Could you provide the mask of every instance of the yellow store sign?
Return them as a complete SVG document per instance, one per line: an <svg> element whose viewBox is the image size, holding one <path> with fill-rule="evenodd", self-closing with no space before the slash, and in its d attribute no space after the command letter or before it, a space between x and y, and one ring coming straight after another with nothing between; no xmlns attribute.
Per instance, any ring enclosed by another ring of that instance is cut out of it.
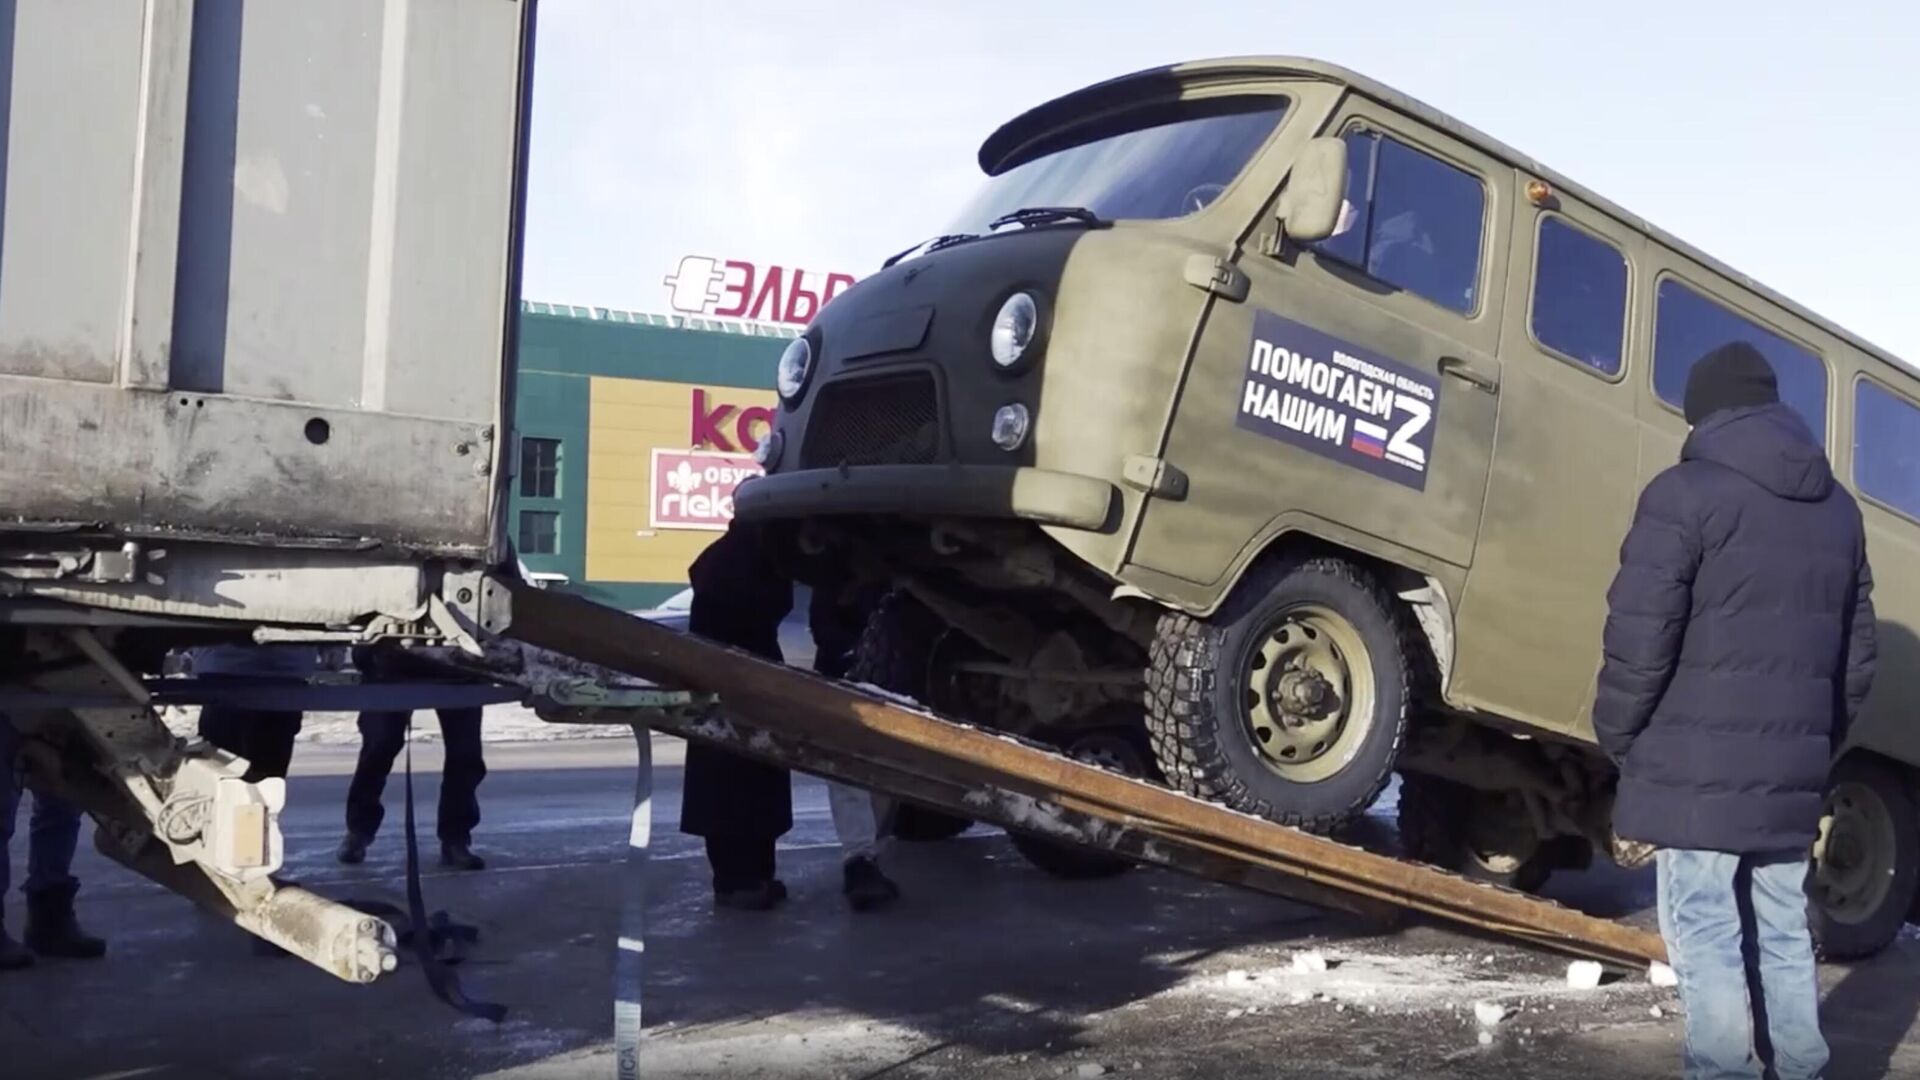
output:
<svg viewBox="0 0 1920 1080"><path fill-rule="evenodd" d="M771 427L777 396L768 390L594 376L591 380L588 428L586 575L590 580L614 582L684 581L687 566L726 526L732 515L732 491L741 481L760 472L751 454Z"/></svg>

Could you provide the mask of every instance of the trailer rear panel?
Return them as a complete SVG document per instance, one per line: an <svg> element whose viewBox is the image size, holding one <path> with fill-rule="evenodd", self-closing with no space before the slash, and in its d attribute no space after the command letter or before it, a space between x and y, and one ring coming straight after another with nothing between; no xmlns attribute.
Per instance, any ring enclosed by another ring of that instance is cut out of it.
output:
<svg viewBox="0 0 1920 1080"><path fill-rule="evenodd" d="M530 0L330 0L326 4L5 0L0 11L0 526L75 526L134 536L154 533L263 541L370 540L412 552L480 555L492 546L496 483L506 451L532 5Z"/></svg>

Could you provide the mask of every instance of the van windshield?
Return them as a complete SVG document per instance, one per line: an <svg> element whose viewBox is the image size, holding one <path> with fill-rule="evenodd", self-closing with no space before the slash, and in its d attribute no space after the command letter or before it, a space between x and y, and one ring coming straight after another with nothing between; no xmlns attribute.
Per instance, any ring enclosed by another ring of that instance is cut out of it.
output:
<svg viewBox="0 0 1920 1080"><path fill-rule="evenodd" d="M1139 127L1046 154L990 179L945 231L950 234L985 234L993 221L1010 212L1031 207L1082 207L1106 219L1170 219L1194 213L1211 203L1238 175L1277 127L1287 108L1286 98L1268 96L1230 100L1208 112Z"/></svg>

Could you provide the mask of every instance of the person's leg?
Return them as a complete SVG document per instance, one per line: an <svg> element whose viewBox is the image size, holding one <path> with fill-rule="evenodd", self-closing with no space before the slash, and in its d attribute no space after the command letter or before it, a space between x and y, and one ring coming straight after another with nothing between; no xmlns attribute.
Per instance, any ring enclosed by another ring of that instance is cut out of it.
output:
<svg viewBox="0 0 1920 1080"><path fill-rule="evenodd" d="M346 800L345 813L347 834L340 847L339 857L342 862L357 863L364 859L365 849L377 834L384 819L383 792L394 762L405 743L409 713L402 711L370 711L359 714L357 724L361 737L361 746Z"/></svg>
<svg viewBox="0 0 1920 1080"><path fill-rule="evenodd" d="M41 956L74 959L94 959L105 955L105 941L86 934L79 925L74 907L79 882L70 874L81 825L81 812L74 806L35 792L29 839L28 876L23 889L29 910L23 939L28 948Z"/></svg>
<svg viewBox="0 0 1920 1080"><path fill-rule="evenodd" d="M471 851L472 834L481 817L477 790L486 774L481 737L482 709L474 708L438 710L445 752L437 819L437 833L442 846L442 860L445 865L466 870L484 869L484 861Z"/></svg>
<svg viewBox="0 0 1920 1080"><path fill-rule="evenodd" d="M775 837L744 834L718 834L705 837L705 848L712 872L715 902L718 907L758 911L768 910L786 898L787 890L775 877Z"/></svg>
<svg viewBox="0 0 1920 1080"><path fill-rule="evenodd" d="M1742 934L1734 883L1741 861L1738 856L1719 852L1662 849L1657 855L1659 921L1686 1014L1684 1060L1687 1080L1760 1077L1763 1073L1752 1048L1752 1016L1741 946Z"/></svg>
<svg viewBox="0 0 1920 1080"><path fill-rule="evenodd" d="M16 769L16 737L10 722L0 715L0 971L16 970L33 964L33 954L11 938L4 927L4 904L6 894L11 884L11 842L15 829L21 790Z"/></svg>
<svg viewBox="0 0 1920 1080"><path fill-rule="evenodd" d="M1766 1006L1767 1025L1774 1056L1773 1066L1780 1080L1808 1080L1821 1075L1830 1055L1819 1025L1819 987L1810 931L1808 927L1806 886L1809 864L1804 854L1789 853L1779 856L1751 859L1752 892L1760 970Z"/></svg>
<svg viewBox="0 0 1920 1080"><path fill-rule="evenodd" d="M891 818L890 801L866 790L828 781L830 809L843 854L843 893L856 911L874 910L900 898L900 888L881 871L879 864L885 837L885 824Z"/></svg>
<svg viewBox="0 0 1920 1080"><path fill-rule="evenodd" d="M296 739L303 725L304 714L299 712L259 711L253 715L252 727L246 738L251 767L246 777L252 783L268 778L284 778L288 776Z"/></svg>

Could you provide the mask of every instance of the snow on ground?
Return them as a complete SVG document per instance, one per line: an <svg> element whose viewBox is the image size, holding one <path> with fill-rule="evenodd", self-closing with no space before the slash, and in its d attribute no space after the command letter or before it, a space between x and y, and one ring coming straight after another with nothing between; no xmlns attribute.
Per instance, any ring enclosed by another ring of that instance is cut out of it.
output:
<svg viewBox="0 0 1920 1080"><path fill-rule="evenodd" d="M1341 952L1330 950L1325 953L1326 971L1315 970L1317 964L1296 962L1199 974L1164 992L1168 996L1200 999L1252 1014L1268 1009L1321 1002L1349 1009L1400 1014L1446 1011L1473 1017L1476 1005L1493 1002L1505 1007L1509 1024L1515 1016L1589 1006L1616 995L1645 993L1645 980L1625 980L1589 992L1570 989L1564 979L1548 974L1531 974L1493 969L1485 962L1492 957L1468 953L1446 954Z"/></svg>
<svg viewBox="0 0 1920 1080"><path fill-rule="evenodd" d="M604 738L631 739L628 729L619 725L549 724L523 706L509 704L488 707L484 710L483 739L488 743L546 741ZM356 724L356 714L349 712L313 712L306 715L298 742L325 745L357 745L360 738ZM198 709L190 707L171 707L164 710L164 720L176 735L190 737L196 734ZM434 742L440 739L437 722L430 710L423 710L415 715L414 737L417 741Z"/></svg>

